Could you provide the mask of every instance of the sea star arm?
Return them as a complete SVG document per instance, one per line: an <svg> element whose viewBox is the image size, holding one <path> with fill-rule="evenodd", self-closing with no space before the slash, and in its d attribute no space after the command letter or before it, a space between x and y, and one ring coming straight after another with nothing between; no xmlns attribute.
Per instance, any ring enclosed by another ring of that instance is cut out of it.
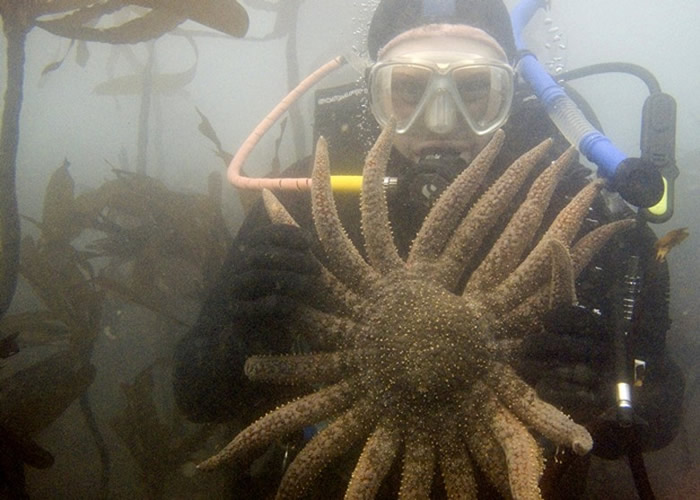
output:
<svg viewBox="0 0 700 500"><path fill-rule="evenodd" d="M492 413L495 405L488 402L497 397L482 383L477 381L468 396L463 395L459 398L461 411L465 427L464 439L468 446L470 454L480 469L504 497L509 497L509 482L504 453L488 426L493 417Z"/></svg>
<svg viewBox="0 0 700 500"><path fill-rule="evenodd" d="M300 305L298 311L290 321L287 329L292 336L298 336L308 341L311 345L312 349L318 349L326 351L342 348L345 344L351 332L357 327L357 323L349 318L320 311L308 306Z"/></svg>
<svg viewBox="0 0 700 500"><path fill-rule="evenodd" d="M591 205L596 196L599 194L604 185L602 178L591 182L581 189L577 194L557 216L544 236L559 240L569 248L574 238L578 232L585 217L588 213Z"/></svg>
<svg viewBox="0 0 700 500"><path fill-rule="evenodd" d="M633 219L625 219L607 224L596 229L588 233L575 243L570 252L573 264L574 273L577 277L580 273L590 261L593 256L605 245L611 237L634 226L635 222Z"/></svg>
<svg viewBox="0 0 700 500"><path fill-rule="evenodd" d="M357 405L341 415L315 436L299 453L291 463L283 477L276 496L276 500L294 499L301 498L308 487L328 463L337 457L346 453L348 449L366 433L371 421L370 413L364 405Z"/></svg>
<svg viewBox="0 0 700 500"><path fill-rule="evenodd" d="M577 153L574 148L570 148L540 174L531 187L525 200L518 209L489 253L471 276L464 293L471 293L475 291L493 287L504 280L521 260L522 254L526 248L531 242L541 222L555 188L569 164Z"/></svg>
<svg viewBox="0 0 700 500"><path fill-rule="evenodd" d="M526 333L535 329L540 322L539 318L552 306L552 288L548 286L544 286L513 309L507 312L494 331L519 331ZM592 231L580 239L569 252L571 258L573 275L574 279L580 274L595 253L603 247L612 236L633 226L634 220L628 219L607 224ZM560 298L557 303L572 302ZM530 329L523 329L524 325L530 325Z"/></svg>
<svg viewBox="0 0 700 500"><path fill-rule="evenodd" d="M354 470L345 495L345 500L356 499L374 499L382 481L391 468L399 449L401 443L399 431L385 423L380 423L367 441Z"/></svg>
<svg viewBox="0 0 700 500"><path fill-rule="evenodd" d="M408 261L409 266L420 265L426 261L431 262L442 252L450 236L461 220L466 208L481 185L486 174L500 151L505 139L505 133L500 129L465 170L455 180L438 199L428 215L417 236L410 251Z"/></svg>
<svg viewBox="0 0 700 500"><path fill-rule="evenodd" d="M542 158L550 148L552 143L551 139L547 139L517 159L485 193L470 210L458 227L447 244L443 253L438 260L438 282L445 283L448 289L452 289L455 282L459 280L465 265L473 256L489 231L512 202L513 198L533 168Z"/></svg>
<svg viewBox="0 0 700 500"><path fill-rule="evenodd" d="M494 436L504 451L506 462L511 493L514 499L542 499L538 483L544 469L544 463L540 448L535 440L522 423L507 410L501 407L495 410L490 426Z"/></svg>
<svg viewBox="0 0 700 500"><path fill-rule="evenodd" d="M551 263L551 250L549 242L553 239L560 241L567 249L577 232L583 219L587 213L593 200L602 187L602 182L594 181L582 189L567 205L560 213L540 241L533 250L525 259L504 281L491 292L492 296L498 299L495 307L500 311L511 310L536 291L549 274L544 271Z"/></svg>
<svg viewBox="0 0 700 500"><path fill-rule="evenodd" d="M404 454L404 458L399 495L399 499L428 499L430 494L433 479L435 470L436 452L435 448L430 438L424 430L410 430L406 439L406 444Z"/></svg>
<svg viewBox="0 0 700 500"><path fill-rule="evenodd" d="M472 462L468 455L466 447L463 441L457 433L455 428L445 428L445 433L440 436L439 455L439 464L448 499L453 500L465 500L477 498L477 489Z"/></svg>
<svg viewBox="0 0 700 500"><path fill-rule="evenodd" d="M573 265L568 251L560 241L556 240L550 240L549 245L552 263L551 268L551 275L549 300L548 308L552 309L557 306L564 304L572 305L576 303L576 297Z"/></svg>
<svg viewBox="0 0 700 500"><path fill-rule="evenodd" d="M312 176L312 212L318 236L322 246L328 257L331 272L356 292L360 292L376 281L378 275L364 260L346 233L340 221L332 192L330 181L330 171L328 147L324 138L320 137L317 143L315 161Z"/></svg>
<svg viewBox="0 0 700 500"><path fill-rule="evenodd" d="M503 323L495 330L503 330L513 332L522 331L520 327L529 323L531 327L522 333L533 331L538 324L541 315L557 306L564 304L572 305L578 302L576 298L574 269L569 252L559 240L549 239L543 244L549 251L550 261L549 272L550 278L549 282L542 286L533 294L520 303L509 302L513 297L495 294L490 296L493 301L491 308L497 311L505 312Z"/></svg>
<svg viewBox="0 0 700 500"><path fill-rule="evenodd" d="M503 317L499 318L494 325L494 330L499 338L501 332L507 332L508 337L521 338L535 331L538 331L542 326L541 315L547 311L551 295L550 288L546 286L542 286L537 292L525 300L512 310L505 313Z"/></svg>
<svg viewBox="0 0 700 500"><path fill-rule="evenodd" d="M519 378L510 367L494 362L494 369L488 371L488 375L485 381L497 395L501 402L523 422L556 444L567 446L580 456L590 452L593 444L591 436L585 428L577 424L565 414L553 406L541 400L532 388Z"/></svg>
<svg viewBox="0 0 700 500"><path fill-rule="evenodd" d="M349 351L337 351L330 353L319 353L292 355L270 355L250 356L244 366L245 373L251 380L268 382L287 385L300 384L307 384L332 383L339 380L350 371L349 362L353 356Z"/></svg>
<svg viewBox="0 0 700 500"><path fill-rule="evenodd" d="M267 189L263 189L262 193L263 203L267 214L271 222L275 224L286 224L296 226L298 227L298 224L284 206L272 192Z"/></svg>
<svg viewBox="0 0 700 500"><path fill-rule="evenodd" d="M361 193L361 224L368 259L373 268L383 274L387 274L395 270L404 268L405 264L399 255L393 240L383 182L387 164L392 148L392 142L396 123L392 120L384 129L368 154L365 162L362 188Z"/></svg>
<svg viewBox="0 0 700 500"><path fill-rule="evenodd" d="M313 295L313 299L316 304L322 308L325 304L328 309L336 310L340 313L345 312L352 312L352 310L357 308L360 302L359 298L344 285L319 262L321 273L318 285L319 288L318 293ZM278 199L271 191L264 189L262 195L265 208L271 221L276 224L286 224L299 227L297 223Z"/></svg>
<svg viewBox="0 0 700 500"><path fill-rule="evenodd" d="M340 315L348 316L357 321L361 320L363 316L362 311L362 307L363 301L360 296L345 286L332 274L323 266L315 291L308 296L313 302L312 306L317 309L336 311Z"/></svg>
<svg viewBox="0 0 700 500"><path fill-rule="evenodd" d="M271 412L259 419L241 432L223 449L217 454L198 465L199 470L212 470L221 464L245 456L268 443L310 423L321 421L331 415L346 408L351 402L352 398L351 384L347 382L342 382L322 389L314 393L291 402Z"/></svg>

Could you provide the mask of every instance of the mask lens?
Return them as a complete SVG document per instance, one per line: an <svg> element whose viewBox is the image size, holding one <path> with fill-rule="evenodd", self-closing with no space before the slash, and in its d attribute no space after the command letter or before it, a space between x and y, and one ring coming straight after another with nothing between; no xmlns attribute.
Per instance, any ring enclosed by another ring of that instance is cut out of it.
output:
<svg viewBox="0 0 700 500"><path fill-rule="evenodd" d="M496 125L500 125L509 112L512 96L512 75L507 69L495 66L464 66L453 70L452 75L456 90L463 106L463 111L471 125L477 133L482 133L491 129Z"/></svg>
<svg viewBox="0 0 700 500"><path fill-rule="evenodd" d="M496 65L480 64L467 64L456 66L444 73L436 67L427 64L407 63L391 63L375 66L370 75L370 93L372 109L379 123L384 127L392 116L397 120L397 133L405 133L421 115L427 114L426 118L430 124L432 118L437 124L439 116L430 114L438 109L430 104L439 104L437 98L447 99L445 92L450 94L458 111L476 134L485 134L502 125L508 115L512 99L513 85L513 74L509 68ZM448 128L446 118L444 130L430 129L438 133L447 133L453 129L456 116L452 116Z"/></svg>
<svg viewBox="0 0 700 500"><path fill-rule="evenodd" d="M397 122L397 131L402 132L408 128L416 115L430 82L432 70L428 68L409 64L393 64L391 65L377 67L372 76L370 93L371 91L373 110L380 124L385 125L393 115Z"/></svg>
<svg viewBox="0 0 700 500"><path fill-rule="evenodd" d="M392 67L391 88L391 94L393 110L398 121L408 121L415 113L429 84L432 73L429 69L416 66L402 66Z"/></svg>

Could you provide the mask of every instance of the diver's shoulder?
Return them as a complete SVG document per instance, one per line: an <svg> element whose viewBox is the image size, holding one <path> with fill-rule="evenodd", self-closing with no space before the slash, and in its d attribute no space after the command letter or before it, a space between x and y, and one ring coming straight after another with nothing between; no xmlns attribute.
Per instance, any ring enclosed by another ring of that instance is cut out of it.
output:
<svg viewBox="0 0 700 500"><path fill-rule="evenodd" d="M510 117L507 123L504 127L505 132L512 137L527 136L534 136L541 140L548 137L552 137L558 139L561 135L555 124L550 118L545 107L539 99L527 92L518 91L515 95Z"/></svg>

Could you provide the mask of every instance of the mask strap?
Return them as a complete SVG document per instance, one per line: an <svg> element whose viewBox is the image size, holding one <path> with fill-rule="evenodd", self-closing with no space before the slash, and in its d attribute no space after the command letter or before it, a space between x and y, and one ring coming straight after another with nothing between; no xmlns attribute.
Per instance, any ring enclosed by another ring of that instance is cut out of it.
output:
<svg viewBox="0 0 700 500"><path fill-rule="evenodd" d="M429 18L449 18L455 16L456 4L456 0L423 0L423 16Z"/></svg>

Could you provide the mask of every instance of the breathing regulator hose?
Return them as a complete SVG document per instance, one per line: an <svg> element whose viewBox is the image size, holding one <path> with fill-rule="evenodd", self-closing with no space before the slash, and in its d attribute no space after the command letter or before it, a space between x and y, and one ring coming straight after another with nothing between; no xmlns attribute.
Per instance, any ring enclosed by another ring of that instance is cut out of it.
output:
<svg viewBox="0 0 700 500"><path fill-rule="evenodd" d="M537 59L525 46L522 37L522 31L538 9L548 7L548 0L521 0L511 13L515 43L520 55L517 67L519 73L532 88L535 94L545 107L550 117L567 140L591 161L597 165L599 175L608 179L611 188L618 191L623 198L632 205L643 208L642 212L646 219L655 222L662 222L671 217L673 209L673 181L677 175L673 150L675 146L675 102L673 98L655 89L645 104L642 131L642 158L631 158L617 148L612 141L593 126L574 102Z"/></svg>
<svg viewBox="0 0 700 500"><path fill-rule="evenodd" d="M521 0L511 13L511 17L516 45L520 53L517 69L544 105L551 118L566 139L598 167L598 173L609 180L609 188L618 191L627 202L641 208L640 215L652 222L666 222L673 213L674 181L678 174L675 164L675 102L672 97L661 92L657 85L649 85L651 93L644 106L642 129L642 153L640 158L629 158L613 144L611 140L595 128L565 91L552 77L532 53L527 50L521 36L523 30L537 10L549 6L549 0ZM311 178L251 178L242 174L242 166L263 135L276 123L292 103L328 74L349 62L355 67L352 54L334 58L306 78L281 101L261 122L239 148L228 168L228 177L232 184L243 189L303 190L311 188ZM333 189L340 191L358 191L361 181L359 176L331 176Z"/></svg>

